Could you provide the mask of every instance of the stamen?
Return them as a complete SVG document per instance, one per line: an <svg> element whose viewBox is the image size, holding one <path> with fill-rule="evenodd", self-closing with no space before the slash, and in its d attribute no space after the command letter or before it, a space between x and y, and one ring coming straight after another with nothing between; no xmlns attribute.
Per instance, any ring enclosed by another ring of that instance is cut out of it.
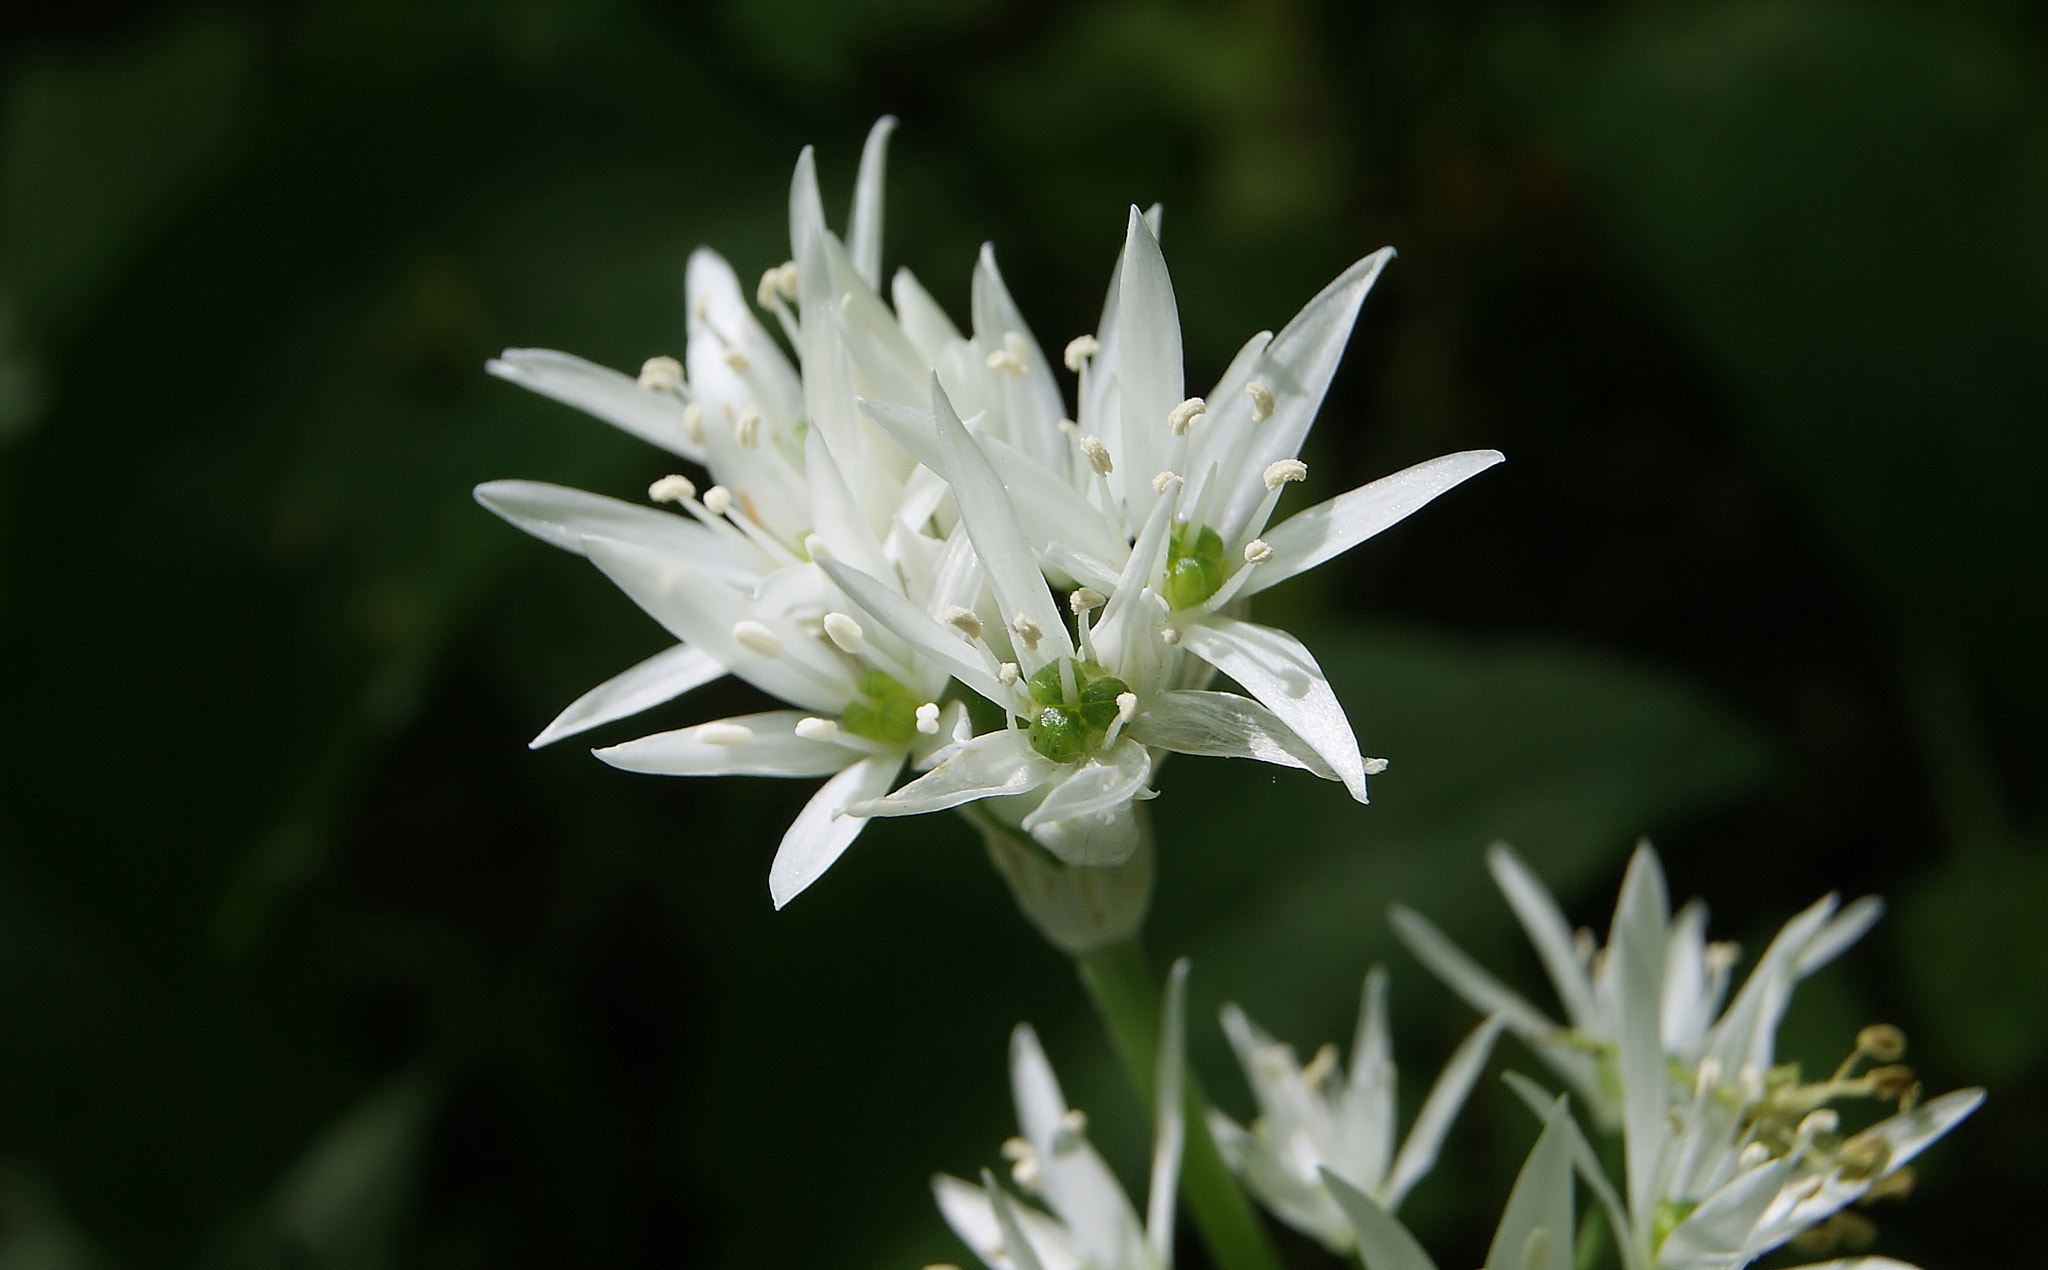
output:
<svg viewBox="0 0 2048 1270"><path fill-rule="evenodd" d="M1084 586L1072 592L1069 598L1069 608L1077 617L1105 604L1106 597L1092 588Z"/></svg>
<svg viewBox="0 0 2048 1270"><path fill-rule="evenodd" d="M1161 628L1159 633L1162 642L1170 646L1177 645L1180 640L1180 633L1176 628L1169 626Z"/></svg>
<svg viewBox="0 0 2048 1270"><path fill-rule="evenodd" d="M1083 334L1072 339L1065 347L1063 358L1065 366L1071 371L1077 373L1081 370L1084 363L1101 351L1101 344L1093 334Z"/></svg>
<svg viewBox="0 0 2048 1270"><path fill-rule="evenodd" d="M1821 1108L1807 1114L1798 1124L1797 1133L1803 1137L1834 1132L1839 1126L1839 1114L1830 1108Z"/></svg>
<svg viewBox="0 0 2048 1270"><path fill-rule="evenodd" d="M1087 1119L1084 1113L1078 1109L1067 1109L1060 1118L1059 1127L1063 1132L1078 1136L1086 1133L1087 1126Z"/></svg>
<svg viewBox="0 0 2048 1270"><path fill-rule="evenodd" d="M772 309L778 296L779 288L778 283L780 266L773 266L764 271L757 284L756 300L757 306L763 309Z"/></svg>
<svg viewBox="0 0 2048 1270"><path fill-rule="evenodd" d="M695 739L702 744L724 748L741 748L751 745L755 734L745 725L727 722L715 722L698 726L695 732Z"/></svg>
<svg viewBox="0 0 2048 1270"><path fill-rule="evenodd" d="M798 721L794 728L795 735L803 739L824 742L835 741L840 731L837 721L816 717L807 717Z"/></svg>
<svg viewBox="0 0 2048 1270"><path fill-rule="evenodd" d="M1138 697L1134 692L1126 691L1116 697L1118 712L1105 732L1104 747L1115 745L1122 731L1136 715L1139 703Z"/></svg>
<svg viewBox="0 0 2048 1270"><path fill-rule="evenodd" d="M677 359L666 355L649 358L644 362L638 377L639 386L649 390L675 393L681 391L685 384L683 367Z"/></svg>
<svg viewBox="0 0 2048 1270"><path fill-rule="evenodd" d="M824 560L832 560L836 559L820 536L814 532L805 535L802 545L805 555L814 562Z"/></svg>
<svg viewBox="0 0 2048 1270"><path fill-rule="evenodd" d="M916 711L916 728L919 733L925 735L935 735L939 729L940 708L936 703L928 702L919 706Z"/></svg>
<svg viewBox="0 0 2048 1270"><path fill-rule="evenodd" d="M778 657L783 648L783 641L772 629L757 620L747 619L735 624L731 632L732 639L744 649L763 657L772 658Z"/></svg>
<svg viewBox="0 0 2048 1270"><path fill-rule="evenodd" d="M777 271L777 289L787 300L796 301L799 293L800 272L794 261L786 261Z"/></svg>
<svg viewBox="0 0 2048 1270"><path fill-rule="evenodd" d="M681 503L695 497L696 491L694 484L683 475L671 474L658 479L649 486L648 493L650 500L659 503Z"/></svg>
<svg viewBox="0 0 2048 1270"><path fill-rule="evenodd" d="M1703 964L1710 973L1722 973L1731 969L1741 956L1741 945L1733 941L1713 941L1706 945L1703 954Z"/></svg>
<svg viewBox="0 0 2048 1270"><path fill-rule="evenodd" d="M1305 480L1308 470L1306 464L1296 459L1282 459L1268 465L1263 474L1263 483L1268 491L1276 491L1287 482Z"/></svg>
<svg viewBox="0 0 2048 1270"><path fill-rule="evenodd" d="M735 436L742 447L751 449L757 446L761 422L761 415L758 408L750 405L743 409L735 424Z"/></svg>
<svg viewBox="0 0 2048 1270"><path fill-rule="evenodd" d="M996 674L997 681L1004 686L1013 686L1021 680L1021 672L1017 664L1012 662L1001 662L998 667Z"/></svg>
<svg viewBox="0 0 2048 1270"><path fill-rule="evenodd" d="M1367 775L1378 775L1387 770L1390 765L1390 760L1383 758L1364 758L1361 770Z"/></svg>
<svg viewBox="0 0 2048 1270"><path fill-rule="evenodd" d="M1113 463L1108 449L1098 438L1091 436L1083 436L1079 438L1079 448L1093 470L1099 476L1108 476L1113 470Z"/></svg>
<svg viewBox="0 0 2048 1270"><path fill-rule="evenodd" d="M1011 629L1023 643L1027 651L1034 651L1044 636L1041 628L1026 615L1019 613L1012 619Z"/></svg>
<svg viewBox="0 0 2048 1270"><path fill-rule="evenodd" d="M704 440L703 423L703 408L700 403L692 402L685 406L682 422L686 437L694 443L702 444Z"/></svg>
<svg viewBox="0 0 2048 1270"><path fill-rule="evenodd" d="M955 605L947 607L942 616L943 621L959 630L971 640L979 640L984 632L984 625L975 611Z"/></svg>
<svg viewBox="0 0 2048 1270"><path fill-rule="evenodd" d="M1034 351L1029 341L1020 333L1014 330L1005 331L1003 339L1004 347L1018 367L1020 373L1028 369Z"/></svg>
<svg viewBox="0 0 2048 1270"><path fill-rule="evenodd" d="M1018 348L1021 344L1021 339L1014 346L1008 337L1015 333L1006 333L1005 347L989 353L986 358L986 366L992 370L999 370L1019 378L1023 377L1027 372L1028 368L1024 358L1019 355Z"/></svg>
<svg viewBox="0 0 2048 1270"><path fill-rule="evenodd" d="M1081 436L1079 426L1074 420L1063 418L1056 423L1056 429L1071 439L1078 440Z"/></svg>
<svg viewBox="0 0 2048 1270"><path fill-rule="evenodd" d="M1301 1079L1311 1087L1320 1085L1334 1073L1338 1064L1338 1054L1334 1044L1324 1043L1301 1070Z"/></svg>
<svg viewBox="0 0 2048 1270"><path fill-rule="evenodd" d="M704 492L702 500L705 507L715 516L725 516L733 504L733 496L727 488L721 485L715 485Z"/></svg>
<svg viewBox="0 0 2048 1270"><path fill-rule="evenodd" d="M1161 471L1152 478L1151 487L1156 494L1164 495L1168 489L1180 484L1182 479L1179 475L1170 471Z"/></svg>
<svg viewBox="0 0 2048 1270"><path fill-rule="evenodd" d="M1269 384L1262 378L1254 378L1247 383L1245 390L1252 403L1252 420L1254 424L1261 423L1270 418L1274 412L1276 404L1273 392Z"/></svg>
<svg viewBox="0 0 2048 1270"><path fill-rule="evenodd" d="M867 650L863 627L849 615L838 612L828 612L823 619L824 632L834 645L842 651L851 655L859 655Z"/></svg>
<svg viewBox="0 0 2048 1270"><path fill-rule="evenodd" d="M723 354L723 359L729 368L737 372L744 372L748 367L750 363L745 353L735 347L728 346Z"/></svg>
<svg viewBox="0 0 2048 1270"><path fill-rule="evenodd" d="M1207 409L1205 401L1199 397L1189 397L1170 411L1168 422L1170 431L1175 437L1184 435L1195 418L1205 413Z"/></svg>
<svg viewBox="0 0 2048 1270"><path fill-rule="evenodd" d="M1889 1024L1874 1024L1862 1028L1857 1034L1856 1049L1879 1063L1893 1063L1903 1056L1906 1048L1906 1038L1901 1029Z"/></svg>
<svg viewBox="0 0 2048 1270"><path fill-rule="evenodd" d="M1243 553L1244 559L1251 564L1262 563L1271 559L1274 554L1273 549L1262 539L1254 539L1245 545Z"/></svg>

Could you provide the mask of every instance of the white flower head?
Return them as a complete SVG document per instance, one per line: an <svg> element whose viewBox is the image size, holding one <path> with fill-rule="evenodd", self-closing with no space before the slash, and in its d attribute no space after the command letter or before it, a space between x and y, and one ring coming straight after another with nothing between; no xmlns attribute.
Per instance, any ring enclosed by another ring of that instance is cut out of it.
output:
<svg viewBox="0 0 2048 1270"><path fill-rule="evenodd" d="M1213 1110L1208 1121L1220 1150L1254 1195L1276 1216L1342 1254L1352 1248L1353 1228L1323 1182L1327 1171L1393 1212L1433 1165L1446 1134L1486 1062L1502 1022L1487 1019L1460 1044L1435 1082L1405 1141L1397 1142L1396 1072L1387 1020L1386 973L1376 966L1367 975L1348 1079L1332 1045L1324 1045L1305 1067L1296 1061L1293 1049L1263 1033L1235 1005L1225 1006L1222 1022L1261 1110L1249 1131Z"/></svg>
<svg viewBox="0 0 2048 1270"><path fill-rule="evenodd" d="M945 1174L933 1177L934 1196L946 1221L989 1270L1171 1270L1174 1215L1184 1134L1182 1103L1185 993L1188 964L1184 959L1172 967L1162 1008L1161 1041L1155 1084L1154 1144L1147 1208L1142 1221L1114 1175L1086 1138L1086 1118L1068 1106L1033 1030L1021 1024L1012 1036L1010 1068L1021 1134L1003 1147L1014 1182L1043 1201L1043 1209L1010 1195L986 1169L979 1186Z"/></svg>

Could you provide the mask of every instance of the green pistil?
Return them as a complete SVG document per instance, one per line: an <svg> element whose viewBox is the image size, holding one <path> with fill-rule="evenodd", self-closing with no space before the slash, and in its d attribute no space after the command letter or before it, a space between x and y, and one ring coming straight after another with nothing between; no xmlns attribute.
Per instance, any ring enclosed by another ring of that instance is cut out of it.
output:
<svg viewBox="0 0 2048 1270"><path fill-rule="evenodd" d="M840 726L849 733L893 746L906 746L917 736L917 709L921 703L913 693L884 671L870 669L863 674L856 685L860 697L847 705L839 720Z"/></svg>
<svg viewBox="0 0 2048 1270"><path fill-rule="evenodd" d="M1175 610L1194 607L1215 594L1224 581L1224 544L1219 534L1211 528L1184 524L1175 527L1171 536L1164 585L1164 596Z"/></svg>
<svg viewBox="0 0 2048 1270"><path fill-rule="evenodd" d="M1027 693L1036 707L1030 717L1030 740L1036 752L1058 763L1074 763L1098 748L1118 713L1117 697L1129 691L1128 685L1093 661L1067 663L1072 669L1077 698L1069 699L1059 661L1043 666L1027 680Z"/></svg>

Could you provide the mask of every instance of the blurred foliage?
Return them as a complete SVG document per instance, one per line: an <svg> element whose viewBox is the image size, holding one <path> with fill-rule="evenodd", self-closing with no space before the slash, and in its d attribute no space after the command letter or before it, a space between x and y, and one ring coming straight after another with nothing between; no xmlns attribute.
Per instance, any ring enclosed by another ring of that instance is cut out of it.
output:
<svg viewBox="0 0 2048 1270"><path fill-rule="evenodd" d="M944 819L884 826L787 913L769 911L765 866L801 789L626 778L581 754L521 748L558 706L664 641L593 572L506 529L468 502L475 481L525 475L635 496L665 461L599 425L484 378L481 361L506 344L564 347L621 367L679 346L681 261L709 241L747 275L782 259L782 189L798 146L816 141L830 199L843 199L866 122L899 113L886 249L957 310L985 236L1048 344L1092 325L1126 203L1161 200L1195 381L1356 256L1392 240L1404 255L1374 298L1310 450L1315 498L1444 449L1497 444L1512 462L1380 541L1271 597L1270 612L1303 623L1385 773L1364 810L1299 774L1179 759L1165 770L1153 952L1194 957L1197 1020L1229 998L1299 1046L1346 1034L1366 964L1390 957L1403 1063L1427 1073L1471 1021L1388 943L1383 906L1398 897L1535 981L1478 861L1486 841L1509 837L1593 925L1637 833L1658 834L1678 890L1714 899L1725 931L1753 941L1828 886L1898 894L1900 919L1810 990L1791 1051L1825 1063L1873 1016L1904 1024L1933 1085L1992 1081L1992 1107L1928 1163L1926 1196L1885 1221L1885 1251L1947 1266L2038 1261L2039 1230L1990 1218L2027 1193L2047 1116L2043 825L2048 484L2036 349L2048 324L2048 121L2040 18L2028 6L1720 1L1639 6L1281 0L1028 5L1002 0L775 0L681 9L627 0L319 0L281 9L191 4L11 7L0 24L0 1018L0 1265L914 1264L962 1258L929 1209L925 1175L987 1164L1007 1130L1002 1037L1030 1017L1114 1156L1136 1176L1141 1122L1061 960L1034 940L965 831ZM1484 1091L1410 1214L1444 1256L1479 1257L1459 1204L1497 1202L1533 1130L1509 1100ZM1213 1029L1197 1028L1194 1060L1232 1111L1247 1110ZM723 686L660 713L679 722L749 699Z"/></svg>

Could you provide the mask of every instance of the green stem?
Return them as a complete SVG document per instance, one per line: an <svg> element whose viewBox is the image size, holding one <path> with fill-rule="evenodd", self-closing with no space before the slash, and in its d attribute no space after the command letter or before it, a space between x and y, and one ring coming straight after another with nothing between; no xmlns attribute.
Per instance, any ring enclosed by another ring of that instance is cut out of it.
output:
<svg viewBox="0 0 2048 1270"><path fill-rule="evenodd" d="M1218 1270L1280 1270L1280 1264L1260 1219L1223 1160L1206 1126L1207 1100L1191 1071L1184 1080L1186 1133L1180 1190ZM1077 966L1083 983L1108 1030L1116 1053L1140 1094L1149 1105L1153 1096L1159 1041L1160 1004L1158 990L1138 943L1132 938L1077 955Z"/></svg>

